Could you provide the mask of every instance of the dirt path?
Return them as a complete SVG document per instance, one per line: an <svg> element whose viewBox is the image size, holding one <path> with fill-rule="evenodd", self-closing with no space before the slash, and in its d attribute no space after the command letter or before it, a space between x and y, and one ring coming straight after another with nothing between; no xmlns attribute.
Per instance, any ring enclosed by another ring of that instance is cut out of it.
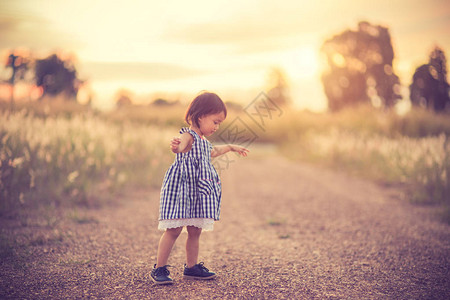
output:
<svg viewBox="0 0 450 300"><path fill-rule="evenodd" d="M41 236L22 244L28 245L12 256L16 259L3 260L1 265L0 298L39 299L85 298L130 299L450 299L450 226L440 223L431 213L431 208L410 205L401 199L399 191L347 176L341 173L290 162L280 156L267 159L243 159L222 173L224 190L221 221L216 223L214 232L203 234L200 255L206 266L218 274L218 279L209 282L187 281L182 279L185 233L177 241L170 260L172 277L177 281L173 286L154 286L147 276L154 262L160 233L156 230L159 190L137 191L123 196L123 203L94 210L79 211L58 221L41 219L18 225L10 220L3 220L2 235L27 236L27 232L41 232Z"/></svg>

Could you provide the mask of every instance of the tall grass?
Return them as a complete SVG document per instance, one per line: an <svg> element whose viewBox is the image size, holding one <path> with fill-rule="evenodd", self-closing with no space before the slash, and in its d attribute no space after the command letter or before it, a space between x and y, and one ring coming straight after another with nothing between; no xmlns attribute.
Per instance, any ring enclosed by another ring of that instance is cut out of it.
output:
<svg viewBox="0 0 450 300"><path fill-rule="evenodd" d="M29 202L39 202L66 199L75 202L88 202L104 191L113 191L126 184L159 184L165 169L172 159L166 145L175 131L183 125L184 107L127 107L108 113L94 112L87 107L74 104L68 105L55 105L48 103L29 103L13 114L2 113L0 128L0 185L1 209ZM320 113L302 112L285 109L282 115L272 119L265 119L264 131L241 111L230 110L228 118L221 127L223 131L237 116L258 136L254 143L271 143L279 146L284 154L298 160L305 160L337 168L383 182L407 185L408 197L414 202L438 203L447 208L450 222L450 148L449 144L450 128L450 116L422 110L413 110L405 115L398 115L393 112L384 112L363 106L334 113ZM211 139L219 143L223 142L217 135Z"/></svg>
<svg viewBox="0 0 450 300"><path fill-rule="evenodd" d="M335 130L325 133L316 134L312 132L305 133L298 141L283 145L284 152L291 157L298 159L306 160L338 168L376 180L388 183L403 183L409 186L411 190L411 199L415 202L433 202L450 204L450 182L447 175L450 171L450 146L448 137L443 134L436 137L412 138L408 137L392 138L377 134L372 135Z"/></svg>
<svg viewBox="0 0 450 300"><path fill-rule="evenodd" d="M312 131L319 133L329 132L331 130L346 131L368 135L377 134L383 136L394 138L404 137L419 138L423 137L436 136L441 134L450 135L450 116L447 114L436 114L426 110L418 109L414 109L403 115L399 115L392 111L386 112L375 109L369 106L361 106L354 108L349 108L336 113L317 113L302 111L300 112L296 111L286 110L280 118L271 122L268 121L267 132L264 138L269 141L277 143L282 143L294 139L305 132Z"/></svg>
<svg viewBox="0 0 450 300"><path fill-rule="evenodd" d="M131 105L129 106L125 106L120 108L103 114L104 118L119 124L123 122L130 122L138 124L149 125L164 127L181 127L186 125L183 119L186 108L181 105L165 106L159 106L141 105L137 106Z"/></svg>
<svg viewBox="0 0 450 300"><path fill-rule="evenodd" d="M70 118L62 117L39 118L25 111L10 114L3 112L0 117L0 184L1 210L7 210L28 203L43 203L51 201L66 201L78 203L87 203L110 191L119 189L126 184L155 184L159 182L167 163L171 160L170 151L166 150L170 134L165 130L151 126L132 124L125 122L119 124L106 121L99 117L89 113L77 114Z"/></svg>
<svg viewBox="0 0 450 300"><path fill-rule="evenodd" d="M447 210L450 206L450 119L448 115L443 115L421 110L413 110L404 116L400 116L390 112L386 113L363 107L334 114L316 114L308 113L286 114L285 119L273 124L267 138L279 144L285 154L295 159L308 161L345 170L352 173L386 183L401 183L407 187L407 196L412 202L425 203L433 203L441 205Z"/></svg>

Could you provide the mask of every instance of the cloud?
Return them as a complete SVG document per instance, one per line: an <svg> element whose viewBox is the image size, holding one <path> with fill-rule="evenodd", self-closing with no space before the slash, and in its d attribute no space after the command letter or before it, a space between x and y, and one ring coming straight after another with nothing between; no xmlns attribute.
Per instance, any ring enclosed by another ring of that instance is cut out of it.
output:
<svg viewBox="0 0 450 300"><path fill-rule="evenodd" d="M256 24L222 23L216 23L212 24L198 24L187 26L182 28L176 29L165 35L165 39L167 39L171 42L175 42L185 44L212 46L221 46L226 51L239 54L258 53L286 49L289 45L289 40L295 38L295 34L284 32L275 27L259 26Z"/></svg>
<svg viewBox="0 0 450 300"><path fill-rule="evenodd" d="M419 0L399 1L380 0L373 2L349 0L337 1L332 0L314 1L260 1L254 2L255 6L239 8L233 15L208 22L196 23L172 23L167 29L164 36L168 41L201 45L216 45L225 47L232 52L239 54L258 53L281 50L298 46L311 36L316 36L314 44L346 29L355 27L359 21L366 20L374 24L380 24L402 33L409 31L414 34L421 30L431 32L438 30L444 26L448 30L449 11L445 1L433 0L426 4ZM429 21L439 19L439 25L437 21L431 22Z"/></svg>
<svg viewBox="0 0 450 300"><path fill-rule="evenodd" d="M206 71L188 68L180 65L164 63L141 63L135 62L131 63L125 62L90 62L82 64L81 68L82 72L81 71L82 76L87 76L95 80L170 80L196 76L204 74Z"/></svg>
<svg viewBox="0 0 450 300"><path fill-rule="evenodd" d="M316 22L313 16L303 7L297 5L287 6L281 6L267 5L265 6L252 8L252 10L243 11L239 11L234 15L226 19L215 20L207 23L191 23L183 24L173 23L169 25L163 36L167 41L201 45L216 45L228 47L234 52L241 53L255 53L280 50L299 45L293 45L293 41L309 35L316 30Z"/></svg>
<svg viewBox="0 0 450 300"><path fill-rule="evenodd" d="M45 18L31 13L21 6L17 5L13 5L14 2L5 1L0 4L0 48L9 48L24 47L32 49L47 50L52 50L56 48L60 48L75 47L81 45L78 41L72 37L62 33L57 30L51 28L52 24Z"/></svg>

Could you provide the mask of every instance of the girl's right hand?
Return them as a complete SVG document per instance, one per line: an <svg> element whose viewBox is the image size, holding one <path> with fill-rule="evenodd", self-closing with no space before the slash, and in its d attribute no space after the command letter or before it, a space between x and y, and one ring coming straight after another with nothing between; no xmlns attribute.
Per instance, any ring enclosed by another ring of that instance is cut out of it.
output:
<svg viewBox="0 0 450 300"><path fill-rule="evenodd" d="M181 139L178 137L173 137L173 138L170 143L170 147L172 151L172 152L176 153L180 152L178 150L178 148L181 142Z"/></svg>

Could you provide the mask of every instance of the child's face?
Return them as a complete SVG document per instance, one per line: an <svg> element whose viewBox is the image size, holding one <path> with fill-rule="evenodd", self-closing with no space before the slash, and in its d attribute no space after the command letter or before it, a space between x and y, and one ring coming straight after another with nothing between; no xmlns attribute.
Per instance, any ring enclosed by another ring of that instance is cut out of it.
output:
<svg viewBox="0 0 450 300"><path fill-rule="evenodd" d="M224 112L219 112L221 113L212 114L203 116L198 119L199 121L200 128L199 128L203 136L209 136L219 129L219 125L225 120L225 116Z"/></svg>

